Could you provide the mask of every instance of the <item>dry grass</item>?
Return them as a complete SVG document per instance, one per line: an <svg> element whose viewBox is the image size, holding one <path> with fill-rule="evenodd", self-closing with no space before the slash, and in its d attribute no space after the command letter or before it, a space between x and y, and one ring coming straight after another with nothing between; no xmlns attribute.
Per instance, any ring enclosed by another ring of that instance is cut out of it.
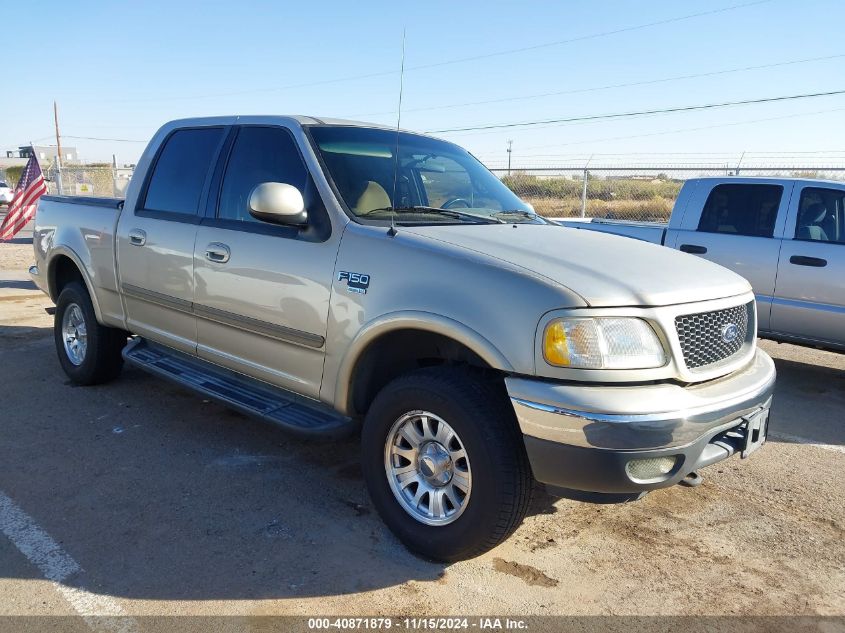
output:
<svg viewBox="0 0 845 633"><path fill-rule="evenodd" d="M652 179L630 178L602 178L590 177L588 181L586 215L591 217L647 221L660 221L667 220L682 183L665 177ZM518 172L502 179L505 184L524 200L530 202L538 213L552 217L578 217L581 212L583 189L583 181L579 178L537 176Z"/></svg>
<svg viewBox="0 0 845 633"><path fill-rule="evenodd" d="M668 221L675 199L667 198L654 198L646 200L587 200L586 217L648 221ZM539 198L522 196L523 200L532 204L536 212L547 217L580 217L582 203L579 198Z"/></svg>

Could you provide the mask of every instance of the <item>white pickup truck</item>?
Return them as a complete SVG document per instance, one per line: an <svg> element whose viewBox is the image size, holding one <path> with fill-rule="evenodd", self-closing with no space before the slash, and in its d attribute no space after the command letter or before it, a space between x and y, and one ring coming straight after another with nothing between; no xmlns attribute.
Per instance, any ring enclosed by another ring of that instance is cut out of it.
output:
<svg viewBox="0 0 845 633"><path fill-rule="evenodd" d="M704 257L733 270L747 279L754 289L758 307L758 330L761 337L845 351L845 183L812 179L721 177L692 179L685 182L676 201L668 224L601 220L559 220L562 225L624 236L655 243Z"/></svg>

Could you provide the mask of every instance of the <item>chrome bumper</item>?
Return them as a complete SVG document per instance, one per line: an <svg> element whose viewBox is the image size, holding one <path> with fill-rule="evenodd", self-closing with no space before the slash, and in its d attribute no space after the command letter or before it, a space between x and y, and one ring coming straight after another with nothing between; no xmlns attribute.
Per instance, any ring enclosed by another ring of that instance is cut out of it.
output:
<svg viewBox="0 0 845 633"><path fill-rule="evenodd" d="M46 282L43 278L39 269L37 265L29 266L28 272L33 282L37 286L39 290L49 295L49 293Z"/></svg>
<svg viewBox="0 0 845 633"><path fill-rule="evenodd" d="M657 384L633 386L566 384L522 378L506 378L506 384L522 433L527 436L574 446L618 450L649 450L684 446L693 443L706 434L730 427L731 423L761 407L771 398L777 373L773 362L766 353L758 349L752 361L746 368L723 378L698 385Z"/></svg>
<svg viewBox="0 0 845 633"><path fill-rule="evenodd" d="M687 387L670 384L628 386L563 384L517 378L505 379L523 436L524 444L535 479L555 493L584 500L611 502L632 499L648 491L680 483L694 471L765 443L768 415L776 374L774 363L764 352L758 350L748 367L721 379ZM644 479L631 473L628 468L637 463L655 463L655 459L672 465L670 469Z"/></svg>

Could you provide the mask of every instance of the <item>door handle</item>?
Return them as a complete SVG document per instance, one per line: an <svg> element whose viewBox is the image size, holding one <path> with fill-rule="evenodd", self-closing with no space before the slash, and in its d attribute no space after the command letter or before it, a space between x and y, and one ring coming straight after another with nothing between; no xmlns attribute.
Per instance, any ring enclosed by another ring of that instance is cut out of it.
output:
<svg viewBox="0 0 845 633"><path fill-rule="evenodd" d="M678 249L686 253L702 255L707 253L707 248L702 246L690 244L682 244Z"/></svg>
<svg viewBox="0 0 845 633"><path fill-rule="evenodd" d="M214 242L207 245L205 252L205 258L210 261L216 263L225 263L229 260L231 253L230 248L226 245L218 242Z"/></svg>
<svg viewBox="0 0 845 633"><path fill-rule="evenodd" d="M794 255L790 257L790 263L797 265L815 267L825 267L827 264L827 260L819 258L806 256Z"/></svg>
<svg viewBox="0 0 845 633"><path fill-rule="evenodd" d="M147 237L145 231L138 229L133 229L129 231L129 238L130 244L137 246L144 246L146 242Z"/></svg>

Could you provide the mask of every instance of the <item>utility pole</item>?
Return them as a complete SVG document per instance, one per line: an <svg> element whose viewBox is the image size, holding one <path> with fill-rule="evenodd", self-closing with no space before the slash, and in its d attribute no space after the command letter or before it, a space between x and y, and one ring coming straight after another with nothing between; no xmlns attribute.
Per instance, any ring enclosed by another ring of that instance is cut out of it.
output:
<svg viewBox="0 0 845 633"><path fill-rule="evenodd" d="M507 151L508 157L508 166L507 171L509 177L511 174L511 162L512 148L513 140L508 139L510 140L507 141L508 147Z"/></svg>
<svg viewBox="0 0 845 633"><path fill-rule="evenodd" d="M588 181L589 175L588 168L593 156L592 154L585 164L583 171L583 185L581 203L581 208L580 217L585 219L586 215L587 200L588 190Z"/></svg>
<svg viewBox="0 0 845 633"><path fill-rule="evenodd" d="M117 172L116 157L113 153L112 160L112 169L113 191L113 197L119 197L118 192L118 185Z"/></svg>
<svg viewBox="0 0 845 633"><path fill-rule="evenodd" d="M54 116L55 132L57 147L57 159L56 163L57 177L57 188L59 196L63 193L61 167L62 169L62 153L61 140L58 121L57 102L54 99Z"/></svg>
<svg viewBox="0 0 845 633"><path fill-rule="evenodd" d="M61 140L58 121L57 104L54 100L54 116L55 132L57 147L57 157L58 155L57 163L59 167L61 167L62 157L62 153Z"/></svg>

